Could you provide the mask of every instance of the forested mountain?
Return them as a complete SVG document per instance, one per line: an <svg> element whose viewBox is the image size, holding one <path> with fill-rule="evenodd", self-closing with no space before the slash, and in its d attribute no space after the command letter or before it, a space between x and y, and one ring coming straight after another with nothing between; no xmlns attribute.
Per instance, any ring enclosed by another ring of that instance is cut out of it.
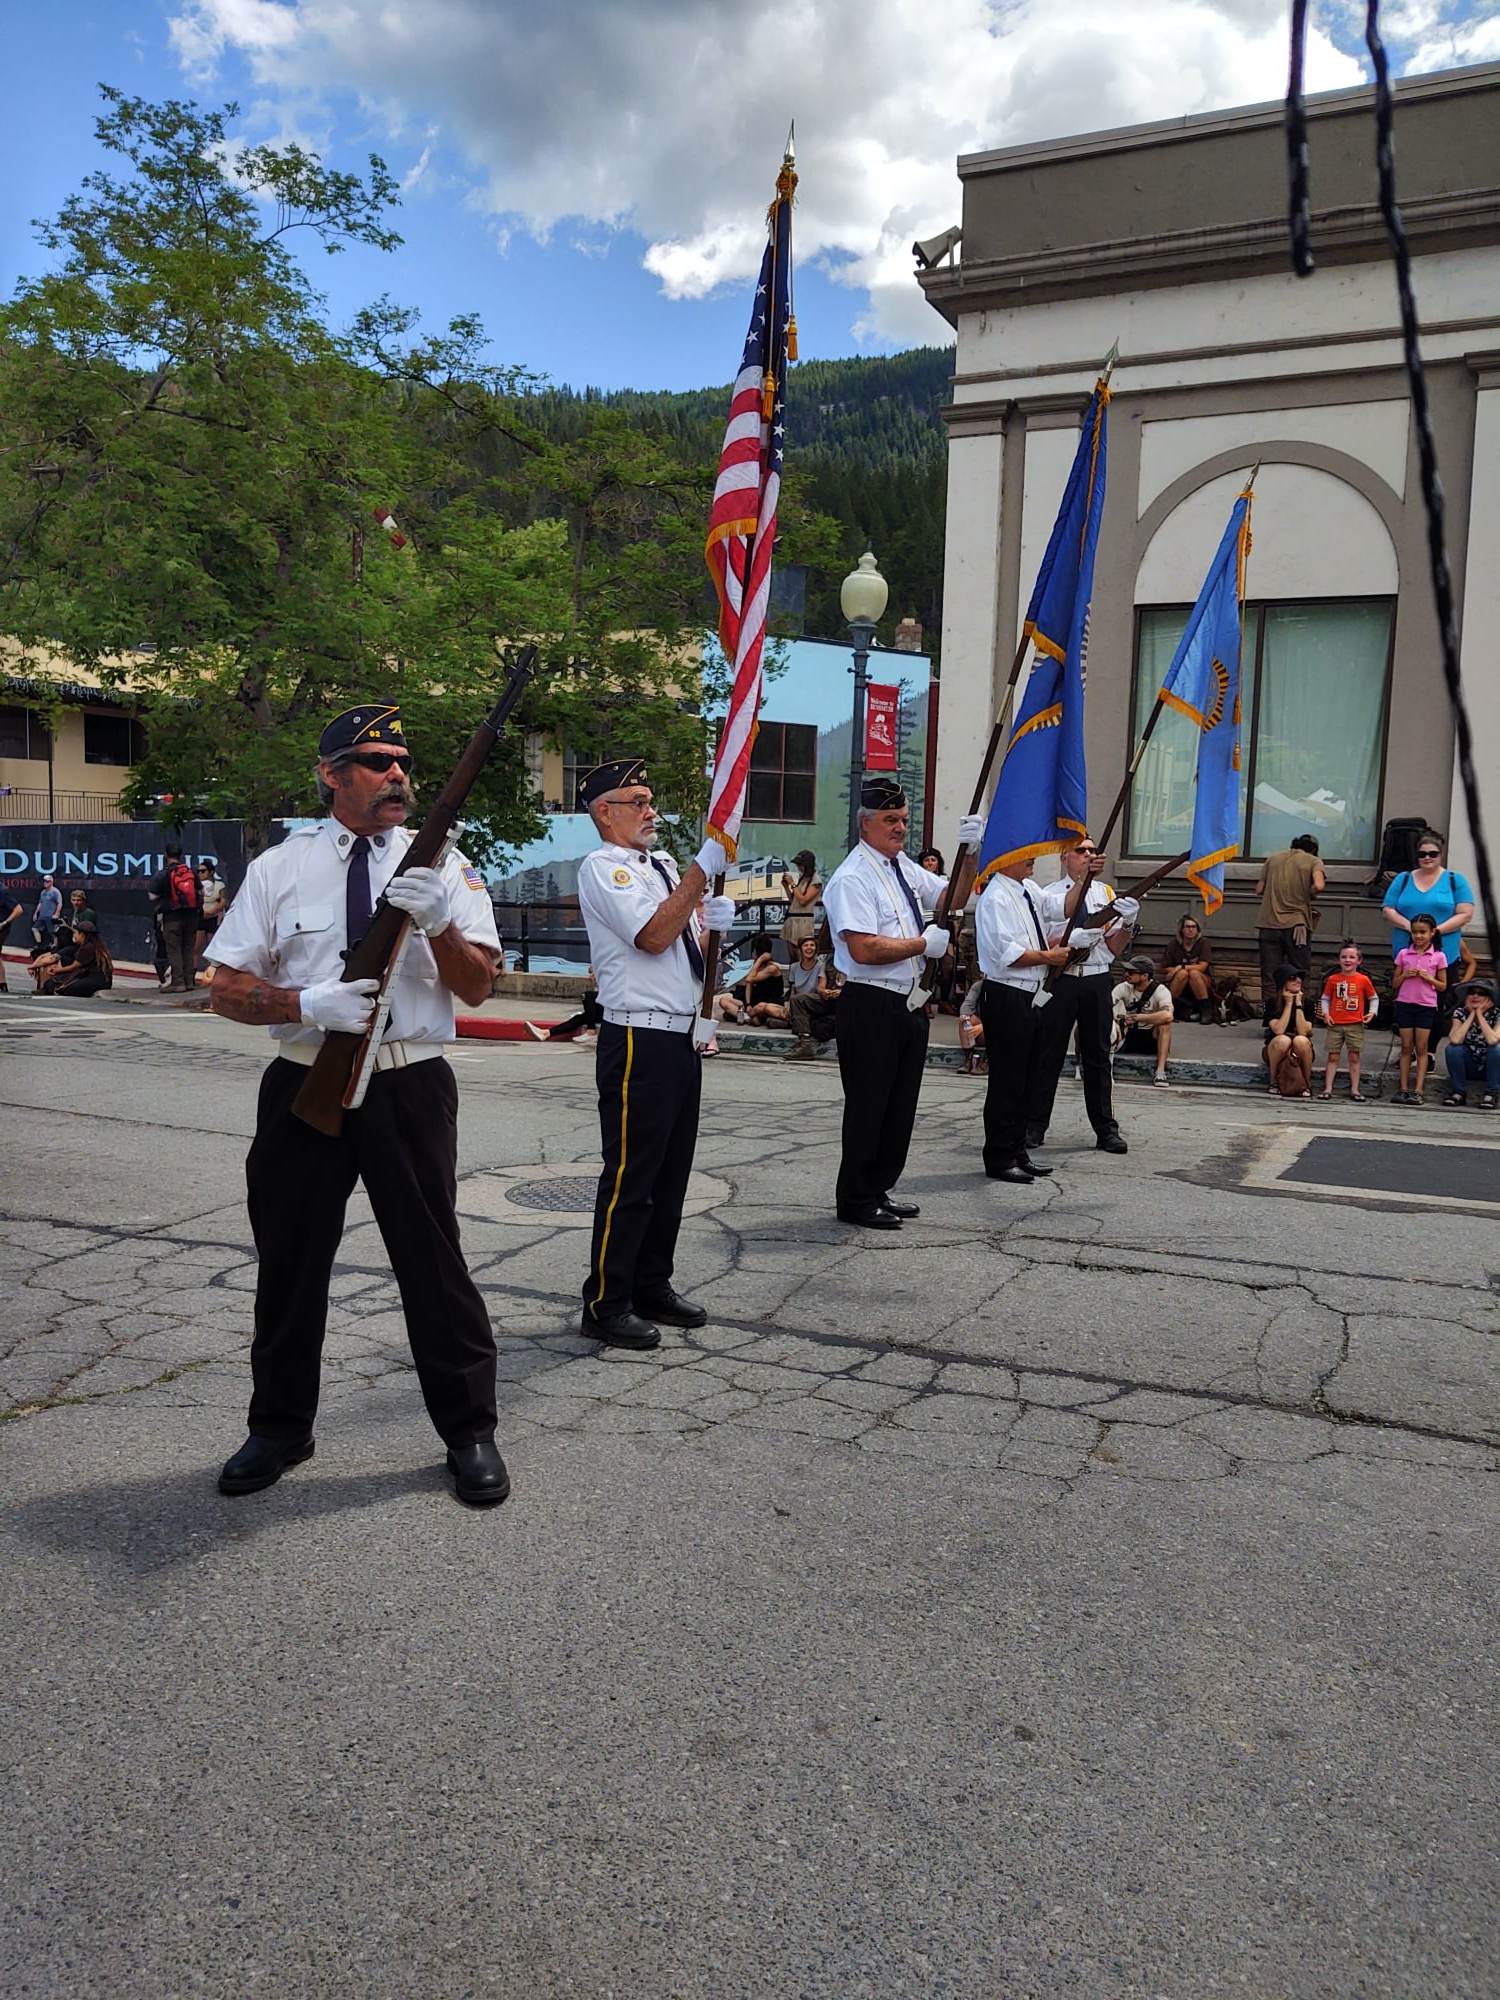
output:
<svg viewBox="0 0 1500 2000"><path fill-rule="evenodd" d="M842 563L835 574L809 574L806 631L816 636L841 637L845 628L838 604L838 584L865 546L872 546L892 589L883 636L888 641L897 619L910 614L922 622L928 647L935 649L940 635L946 455L939 407L949 399L953 349L926 347L887 357L802 362L792 367L787 388L787 479L797 484L803 503L843 524ZM551 389L523 398L520 407L537 428L563 441L581 436L591 408L615 408L691 463L713 462L720 447L729 395L727 384L685 393Z"/></svg>

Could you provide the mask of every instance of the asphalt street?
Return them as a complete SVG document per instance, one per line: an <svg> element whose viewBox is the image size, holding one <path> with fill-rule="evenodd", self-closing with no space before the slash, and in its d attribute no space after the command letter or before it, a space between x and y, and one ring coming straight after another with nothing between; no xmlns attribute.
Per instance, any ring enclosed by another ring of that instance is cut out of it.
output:
<svg viewBox="0 0 1500 2000"><path fill-rule="evenodd" d="M575 1333L597 1138L591 1059L577 1048L499 1043L460 1047L464 1244L497 1326L510 1503L482 1514L456 1503L420 1401L379 1236L357 1196L335 1281L316 1456L263 1495L223 1500L213 1478L243 1434L253 1278L242 1174L265 1038L209 1017L1 1000L0 1679L8 1700L0 1842L0 1990L9 1995L568 1996L568 2000L807 2000L1467 1996L1500 1994L1495 1681L1500 1442L1500 1118L1205 1090L1121 1088L1126 1160L1094 1152L1075 1085L1062 1086L1049 1183L1001 1188L978 1174L980 1084L930 1072L905 1192L924 1212L897 1237L849 1230L831 1215L840 1097L834 1066L727 1057L706 1067L704 1124L677 1281L711 1308L710 1325L643 1358L601 1352Z"/></svg>

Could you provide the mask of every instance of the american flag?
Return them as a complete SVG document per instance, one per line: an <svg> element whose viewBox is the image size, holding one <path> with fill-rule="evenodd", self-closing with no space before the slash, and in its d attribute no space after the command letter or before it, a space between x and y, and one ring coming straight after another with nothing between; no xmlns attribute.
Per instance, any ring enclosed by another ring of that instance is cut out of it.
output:
<svg viewBox="0 0 1500 2000"><path fill-rule="evenodd" d="M791 209L797 179L789 146L768 218L768 237L740 368L734 385L713 498L704 556L719 599L719 639L733 670L732 692L717 749L707 829L734 858L744 807L761 691L761 665L766 629L784 442L784 396L787 359L795 356L795 324L791 309Z"/></svg>

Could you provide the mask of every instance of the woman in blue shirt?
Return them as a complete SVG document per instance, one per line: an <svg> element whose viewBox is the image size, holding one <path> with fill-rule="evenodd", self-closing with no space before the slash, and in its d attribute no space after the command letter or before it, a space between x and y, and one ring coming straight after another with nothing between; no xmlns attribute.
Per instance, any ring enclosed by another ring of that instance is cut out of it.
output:
<svg viewBox="0 0 1500 2000"><path fill-rule="evenodd" d="M1437 942L1451 967L1458 960L1460 933L1474 912L1474 892L1466 877L1446 868L1443 838L1431 829L1425 829L1418 839L1416 866L1400 875L1392 882L1382 914L1392 926L1391 947L1393 956L1409 945L1411 920L1416 915L1430 915L1437 927Z"/></svg>

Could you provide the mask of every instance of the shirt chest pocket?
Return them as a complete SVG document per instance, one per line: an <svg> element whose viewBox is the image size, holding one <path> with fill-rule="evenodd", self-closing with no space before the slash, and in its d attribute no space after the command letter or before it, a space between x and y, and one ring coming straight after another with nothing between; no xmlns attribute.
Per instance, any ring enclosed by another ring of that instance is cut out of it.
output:
<svg viewBox="0 0 1500 2000"><path fill-rule="evenodd" d="M331 899L292 889L281 901L276 911L273 939L273 956L277 972L284 983L297 986L341 976L346 932L344 910Z"/></svg>

